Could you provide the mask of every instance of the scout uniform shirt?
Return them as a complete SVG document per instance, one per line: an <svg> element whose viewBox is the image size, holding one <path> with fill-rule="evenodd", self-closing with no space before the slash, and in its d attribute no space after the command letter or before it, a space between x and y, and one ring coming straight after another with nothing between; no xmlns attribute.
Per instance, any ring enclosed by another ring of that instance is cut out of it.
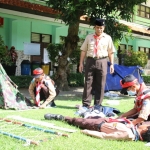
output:
<svg viewBox="0 0 150 150"><path fill-rule="evenodd" d="M102 58L103 57L107 57L108 55L108 53L112 53L116 51L115 50L111 37L105 33L102 33L100 37L100 38L97 48L98 52L97 53L98 57ZM80 49L87 52L86 55L88 57L93 57L95 47L96 39L94 38L94 34L90 34L88 35L87 35L85 40L82 45Z"/></svg>
<svg viewBox="0 0 150 150"><path fill-rule="evenodd" d="M98 131L86 130L81 131L85 134L99 138L103 139L107 139L122 140L128 140L132 141L135 140L136 137L130 128L128 128L125 124L117 122L113 122L109 123L106 123L102 124L101 129L100 128L101 132Z"/></svg>
<svg viewBox="0 0 150 150"><path fill-rule="evenodd" d="M54 99L56 95L55 87L54 86L50 78L50 77L45 75L43 78L43 83L44 81L45 85L49 90L50 95L49 96L46 100L47 104L48 103ZM36 84L35 79L34 77L33 80L32 80L30 85L29 88L29 92L32 99L35 100L34 88L36 88Z"/></svg>
<svg viewBox="0 0 150 150"><path fill-rule="evenodd" d="M150 114L150 91L149 90L143 82L140 86L140 90L138 91L137 96L135 100L135 106L134 106L137 110L139 114L138 117L143 119L146 120L148 119L148 117ZM149 91L149 92L148 92L145 94L143 93L147 91Z"/></svg>

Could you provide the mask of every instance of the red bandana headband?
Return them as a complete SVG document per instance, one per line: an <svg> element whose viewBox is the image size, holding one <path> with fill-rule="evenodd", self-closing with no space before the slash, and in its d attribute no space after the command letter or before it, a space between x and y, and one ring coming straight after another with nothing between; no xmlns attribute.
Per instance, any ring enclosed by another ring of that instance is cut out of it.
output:
<svg viewBox="0 0 150 150"><path fill-rule="evenodd" d="M33 72L34 75L41 75L43 72L43 70L41 69L35 69Z"/></svg>
<svg viewBox="0 0 150 150"><path fill-rule="evenodd" d="M126 88L131 86L135 84L137 80L138 79L134 79L134 80L130 82L126 82L123 84L122 85L122 80L120 80L120 85L121 83L122 88Z"/></svg>

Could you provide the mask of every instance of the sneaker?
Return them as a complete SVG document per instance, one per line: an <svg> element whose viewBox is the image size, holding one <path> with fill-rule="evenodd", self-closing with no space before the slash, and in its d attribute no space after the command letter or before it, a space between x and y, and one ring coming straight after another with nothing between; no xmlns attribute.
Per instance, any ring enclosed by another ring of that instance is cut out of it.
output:
<svg viewBox="0 0 150 150"><path fill-rule="evenodd" d="M83 106L78 108L80 109L76 112L74 113L77 115L83 117L84 113L88 111L89 109L87 107Z"/></svg>
<svg viewBox="0 0 150 150"><path fill-rule="evenodd" d="M53 120L51 119L58 120L64 120L64 116L57 114L52 114L48 113L50 114L45 114L44 117L46 120Z"/></svg>

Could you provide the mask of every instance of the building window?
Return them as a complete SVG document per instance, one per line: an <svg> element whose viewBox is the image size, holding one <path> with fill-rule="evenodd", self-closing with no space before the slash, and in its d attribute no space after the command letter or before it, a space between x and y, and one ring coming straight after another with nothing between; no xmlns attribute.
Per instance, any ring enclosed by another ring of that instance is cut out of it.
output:
<svg viewBox="0 0 150 150"><path fill-rule="evenodd" d="M52 37L51 35L46 34L32 33L31 34L31 42L44 43L51 43Z"/></svg>
<svg viewBox="0 0 150 150"><path fill-rule="evenodd" d="M128 45L128 50L133 50L133 46L132 45Z"/></svg>
<svg viewBox="0 0 150 150"><path fill-rule="evenodd" d="M143 52L147 54L149 60L150 58L150 48L143 47L139 47L138 50Z"/></svg>
<svg viewBox="0 0 150 150"><path fill-rule="evenodd" d="M121 51L126 49L126 45L122 44L120 44L120 49Z"/></svg>
<svg viewBox="0 0 150 150"><path fill-rule="evenodd" d="M31 36L31 41L34 42L40 42L40 34L34 33L32 33Z"/></svg>
<svg viewBox="0 0 150 150"><path fill-rule="evenodd" d="M124 63L124 55L121 53L127 49L125 48L127 48L125 44L120 44L120 47L119 45L117 53L119 65L123 65Z"/></svg>
<svg viewBox="0 0 150 150"><path fill-rule="evenodd" d="M138 16L145 18L150 18L150 7L149 7L142 5L138 5Z"/></svg>

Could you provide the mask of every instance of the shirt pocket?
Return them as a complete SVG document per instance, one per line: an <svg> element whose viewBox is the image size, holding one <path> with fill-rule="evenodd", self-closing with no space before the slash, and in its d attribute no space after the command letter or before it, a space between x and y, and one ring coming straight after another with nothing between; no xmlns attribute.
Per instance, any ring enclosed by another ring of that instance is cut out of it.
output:
<svg viewBox="0 0 150 150"><path fill-rule="evenodd" d="M100 45L101 50L107 50L108 46L108 42L101 42Z"/></svg>
<svg viewBox="0 0 150 150"><path fill-rule="evenodd" d="M94 41L90 41L92 42L89 42L89 50L93 50L95 46L95 42Z"/></svg>

